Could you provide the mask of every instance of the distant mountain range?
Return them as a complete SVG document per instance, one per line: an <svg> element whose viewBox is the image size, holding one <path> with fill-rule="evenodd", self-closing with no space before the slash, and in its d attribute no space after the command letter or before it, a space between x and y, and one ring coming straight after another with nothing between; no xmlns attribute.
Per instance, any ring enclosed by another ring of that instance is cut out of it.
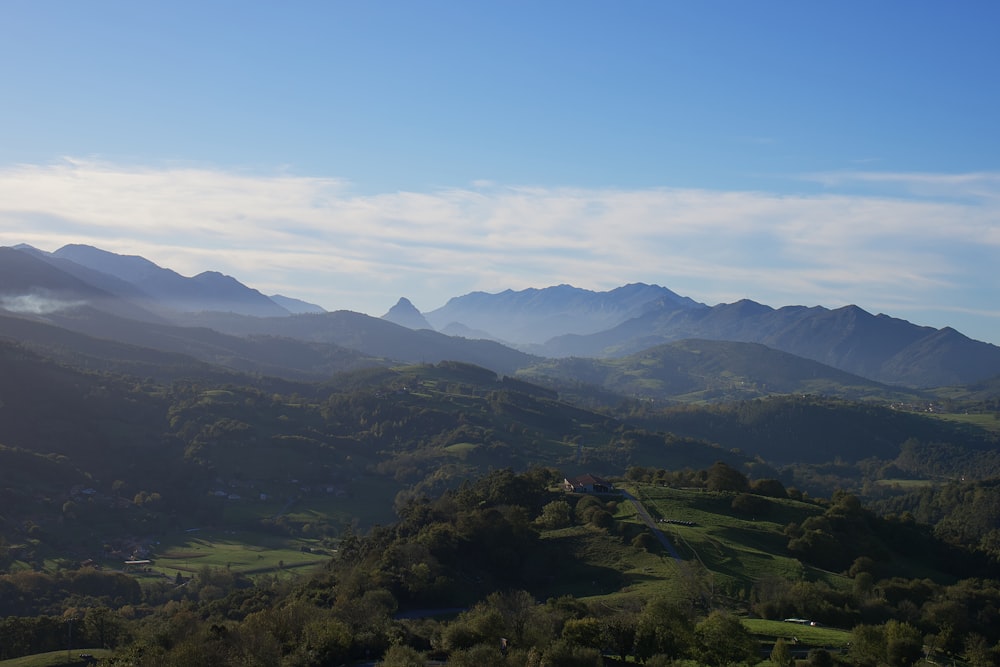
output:
<svg viewBox="0 0 1000 667"><path fill-rule="evenodd" d="M609 358L570 357L546 359L523 370L521 376L543 383L558 386L582 382L625 396L657 400L683 400L687 402L712 402L744 400L774 394L795 394L834 395L849 399L887 398L903 402L916 401L917 395L907 390L890 386L756 343L687 339L655 346L628 356Z"/></svg>
<svg viewBox="0 0 1000 667"><path fill-rule="evenodd" d="M873 315L854 305L831 310L821 307L790 306L777 309L748 300L731 304L685 309L659 307L608 330L588 335L569 334L551 339L543 345L528 348L540 356L559 357L565 356L610 357L632 354L660 344L693 338L761 344L883 383L913 386L935 386L963 384L1000 374L1000 347L971 339L950 328L938 329L920 326L882 314Z"/></svg>
<svg viewBox="0 0 1000 667"><path fill-rule="evenodd" d="M509 375L518 373L567 381L574 372L578 380L628 395L730 393L734 386L772 392L811 390L853 395L884 391L883 385L926 387L969 384L1000 376L1000 347L967 338L955 330L923 327L885 315L873 315L855 306L840 308L789 306L776 309L747 300L710 307L656 285L632 284L601 293L565 285L492 294L477 292L453 298L441 308L422 314L405 297L380 318L346 311L328 312L313 304L281 295L267 296L231 277L210 271L188 278L137 256L125 256L82 245L68 245L50 254L28 246L0 249L0 336L32 343L26 326L12 324L15 318L53 327L38 338L57 346L57 329L189 358L194 361L262 375L321 379L340 370L375 364L463 361ZM569 357L604 361L573 362ZM675 343L701 341L678 348Z"/></svg>
<svg viewBox="0 0 1000 667"><path fill-rule="evenodd" d="M279 303L229 277L211 271L189 279L138 257L127 257L83 246L68 246L50 254L24 246L0 249L0 316L0 336L38 345L41 340L54 349L71 349L84 345L79 338L48 329L40 336L24 325L12 326L12 317L101 340L109 340L162 352L188 355L190 359L244 372L300 379L327 379L334 373L363 366L453 360L476 364L510 375L536 358L492 341L455 338L430 330L415 331L372 316L347 311L327 312L304 302L283 300ZM175 363L163 373L173 375L178 367ZM114 355L105 355L105 362L112 364ZM157 355L146 356L149 367ZM89 341L87 349L100 347Z"/></svg>
<svg viewBox="0 0 1000 667"><path fill-rule="evenodd" d="M938 329L916 325L884 314L873 315L856 306L837 308L790 306L777 309L748 300L709 307L656 285L632 284L603 293L565 286L490 294L479 292L452 299L442 308L425 314L426 321L455 335L475 335L505 342L534 355L551 358L574 357L607 358L631 355L656 346L689 339L756 343L882 383L920 387L967 384L1000 374L1000 347L971 339L950 328Z"/></svg>
<svg viewBox="0 0 1000 667"><path fill-rule="evenodd" d="M425 314L426 320L438 330L458 326L469 330L486 332L496 340L518 345L543 343L554 337L569 333L590 334L610 329L655 309L666 307L681 310L703 306L664 287L639 283L626 285L606 292L596 292L566 285L518 291L507 290L497 294L476 292L450 299L445 306Z"/></svg>

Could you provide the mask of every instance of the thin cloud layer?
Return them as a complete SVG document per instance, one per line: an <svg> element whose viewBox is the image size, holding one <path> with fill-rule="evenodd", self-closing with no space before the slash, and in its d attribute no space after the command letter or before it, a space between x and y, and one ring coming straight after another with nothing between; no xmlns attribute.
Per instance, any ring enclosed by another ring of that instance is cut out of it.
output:
<svg viewBox="0 0 1000 667"><path fill-rule="evenodd" d="M78 300L69 300L56 298L44 293L28 293L30 294L10 295L0 296L0 308L12 312L26 314L43 315L70 310L84 306L86 302Z"/></svg>
<svg viewBox="0 0 1000 667"><path fill-rule="evenodd" d="M403 295L426 311L438 307L449 298L473 290L495 291L565 283L602 290L629 282L654 282L708 303L750 298L777 306L795 303L837 306L852 303L937 326L948 324L947 312L979 321L978 338L996 328L998 313L982 311L983 295L997 295L1000 283L993 265L1000 254L1000 175L873 174L864 172L810 176L830 189L861 184L870 189L887 185L889 193L784 195L766 192L660 188L643 190L509 187L488 182L424 193L402 192L361 196L341 180L280 174L263 175L192 166L133 167L71 158L54 165L24 165L0 171L0 244L28 243L49 251L67 243L86 243L124 254L139 254L189 276L208 269L223 271L266 293L281 293L314 301L329 309L345 308L379 315Z"/></svg>

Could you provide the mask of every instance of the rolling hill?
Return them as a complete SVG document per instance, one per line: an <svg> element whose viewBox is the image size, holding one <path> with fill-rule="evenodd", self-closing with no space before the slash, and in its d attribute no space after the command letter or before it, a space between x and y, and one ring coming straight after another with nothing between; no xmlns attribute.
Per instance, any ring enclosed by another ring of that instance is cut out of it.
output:
<svg viewBox="0 0 1000 667"><path fill-rule="evenodd" d="M666 402L679 402L740 400L775 394L818 394L859 399L871 397L913 399L914 395L817 362L754 343L691 339L655 346L625 357L599 359L583 358L548 359L523 369L519 374L558 385L582 381L623 396Z"/></svg>

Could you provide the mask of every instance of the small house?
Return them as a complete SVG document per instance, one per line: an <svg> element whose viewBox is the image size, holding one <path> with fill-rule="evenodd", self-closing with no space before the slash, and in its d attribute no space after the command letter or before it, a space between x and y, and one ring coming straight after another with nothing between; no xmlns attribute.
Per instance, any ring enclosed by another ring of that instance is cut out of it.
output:
<svg viewBox="0 0 1000 667"><path fill-rule="evenodd" d="M580 476L564 479L564 487L567 492L582 493L614 493L615 489L612 483L602 478L592 474L585 474Z"/></svg>

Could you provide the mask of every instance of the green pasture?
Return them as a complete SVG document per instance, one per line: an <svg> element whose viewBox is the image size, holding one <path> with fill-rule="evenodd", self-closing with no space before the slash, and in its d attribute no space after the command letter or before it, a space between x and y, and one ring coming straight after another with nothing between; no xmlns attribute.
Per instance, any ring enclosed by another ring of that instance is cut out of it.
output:
<svg viewBox="0 0 1000 667"><path fill-rule="evenodd" d="M744 619L743 624L751 633L759 637L775 640L781 638L790 643L814 647L823 647L839 649L845 648L851 642L851 632L847 630L821 626L812 626L776 620L754 619Z"/></svg>
<svg viewBox="0 0 1000 667"><path fill-rule="evenodd" d="M245 575L292 572L321 564L330 557L331 551L302 540L295 540L267 534L235 530L197 530L163 539L152 557L151 573L160 576L175 577L179 571L185 577L195 574L204 567L228 569ZM302 551L303 547L309 548L310 552Z"/></svg>
<svg viewBox="0 0 1000 667"><path fill-rule="evenodd" d="M691 593L689 572L681 570L671 558L658 550L650 552L634 548L618 534L591 526L575 526L543 532L542 539L549 541L558 552L578 554L579 559L564 561L561 565L560 587L547 592L555 596L568 594L601 602L614 607L631 597L651 598L656 597L679 601ZM634 523L639 520L632 504L623 498L610 496L605 500L617 502L617 509L614 515L616 522Z"/></svg>
<svg viewBox="0 0 1000 667"><path fill-rule="evenodd" d="M444 450L450 454L461 456L477 449L480 445L473 443L463 442L461 443L457 443L444 447Z"/></svg>
<svg viewBox="0 0 1000 667"><path fill-rule="evenodd" d="M1000 433L1000 419L997 414L991 413L931 413L931 415L937 418L977 427L993 433Z"/></svg>
<svg viewBox="0 0 1000 667"><path fill-rule="evenodd" d="M876 481L876 485L892 488L897 488L904 491L908 491L937 485L939 482L933 480L913 479L881 479Z"/></svg>
<svg viewBox="0 0 1000 667"><path fill-rule="evenodd" d="M840 576L807 567L792 557L786 555L788 538L782 533L789 522L800 522L810 515L820 513L820 508L789 500L767 499L767 511L756 517L740 516L731 509L732 494L641 485L634 492L655 520L662 519L692 522L692 526L659 522L658 526L691 569L702 572L706 585L715 592L729 593L748 590L753 582L773 575L787 580L824 579L835 585Z"/></svg>
<svg viewBox="0 0 1000 667"><path fill-rule="evenodd" d="M670 590L671 568L658 557L635 549L623 543L619 537L590 526L576 526L557 530L545 531L541 536L558 553L575 553L578 558L565 560L559 565L560 571L558 582L545 591L546 596L553 597L568 595L583 599L600 600L612 605L621 599L636 595L653 595L659 590Z"/></svg>
<svg viewBox="0 0 1000 667"><path fill-rule="evenodd" d="M79 658L79 654L89 654L99 659L106 658L112 656L112 651L104 649L75 648L68 651L64 650L27 656L0 661L0 667L75 667L86 663Z"/></svg>

